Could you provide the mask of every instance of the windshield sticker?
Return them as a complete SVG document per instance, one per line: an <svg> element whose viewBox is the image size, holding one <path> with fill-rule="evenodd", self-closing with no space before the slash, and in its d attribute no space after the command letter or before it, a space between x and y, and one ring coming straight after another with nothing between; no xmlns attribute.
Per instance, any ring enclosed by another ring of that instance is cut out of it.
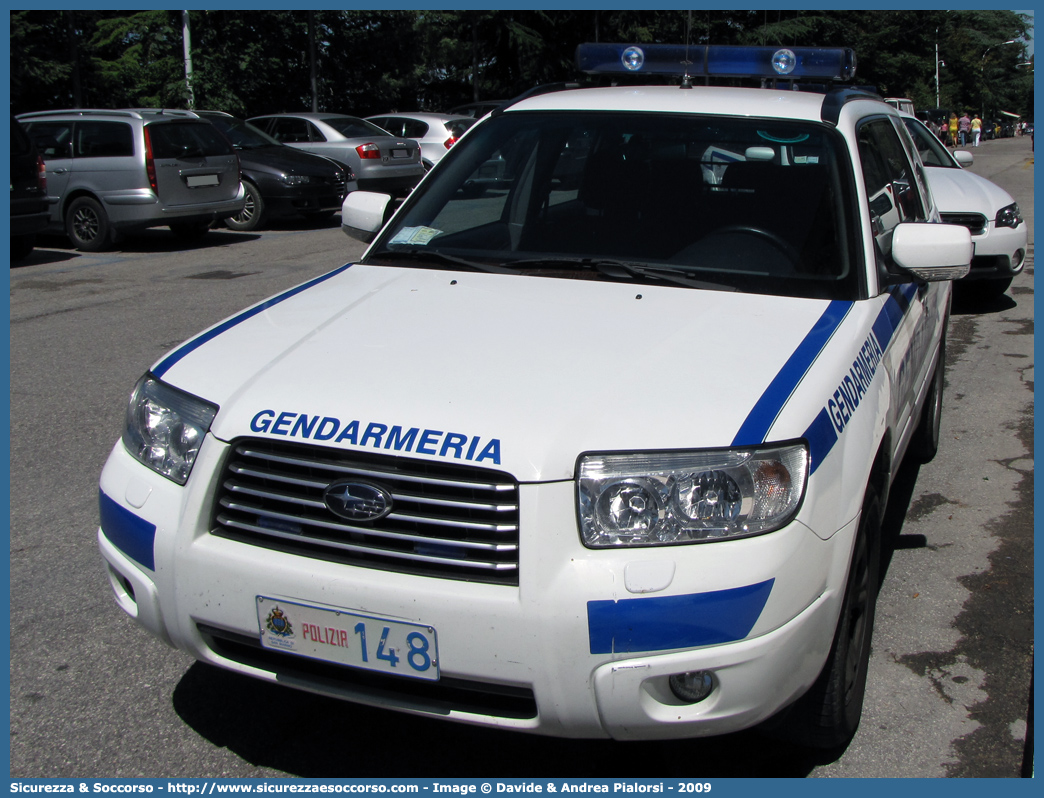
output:
<svg viewBox="0 0 1044 798"><path fill-rule="evenodd" d="M498 466L501 462L501 441L496 438L487 439L477 436L414 427L404 430L402 426L370 422L364 425L357 419L343 424L340 419L334 417L302 414L287 411L279 412L267 409L255 414L250 423L251 432L356 446L375 449L437 456L476 462L490 461Z"/></svg>
<svg viewBox="0 0 1044 798"><path fill-rule="evenodd" d="M404 228L396 233L394 237L388 242L392 245L398 244L403 245L426 245L433 239L442 233L443 231L425 226Z"/></svg>
<svg viewBox="0 0 1044 798"><path fill-rule="evenodd" d="M800 134L794 137L785 138L773 135L766 131L758 130L757 133L761 138L775 143L788 144L793 144L800 143L809 139L809 134L806 133Z"/></svg>

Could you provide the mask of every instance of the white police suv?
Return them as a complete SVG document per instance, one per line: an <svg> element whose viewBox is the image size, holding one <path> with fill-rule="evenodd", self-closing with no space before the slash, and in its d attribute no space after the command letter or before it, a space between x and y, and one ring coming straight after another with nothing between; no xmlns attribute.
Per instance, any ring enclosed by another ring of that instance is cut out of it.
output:
<svg viewBox="0 0 1044 798"><path fill-rule="evenodd" d="M99 543L119 605L159 638L212 665L338 698L468 723L568 737L650 739L727 733L772 719L808 745L835 746L850 738L859 722L874 617L882 511L902 456L930 457L938 446L950 280L965 274L973 252L967 228L941 224L913 143L895 109L853 89L803 92L797 82L850 77L854 58L849 50L632 47L597 44L577 51L583 70L684 74L679 84L549 91L508 104L477 123L394 213L389 196L353 191L344 204L345 227L373 242L362 259L263 302L198 335L154 364L132 392L125 431L101 474ZM693 86L706 73L766 77L767 89Z"/></svg>

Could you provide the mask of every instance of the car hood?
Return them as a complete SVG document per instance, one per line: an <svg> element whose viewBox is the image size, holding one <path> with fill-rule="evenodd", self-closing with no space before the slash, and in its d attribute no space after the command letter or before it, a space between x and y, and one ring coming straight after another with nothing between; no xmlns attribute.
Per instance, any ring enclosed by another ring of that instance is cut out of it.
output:
<svg viewBox="0 0 1044 798"><path fill-rule="evenodd" d="M571 479L578 455L588 451L728 447L758 400L824 312L826 301L596 281L349 265L228 319L169 354L154 366L153 373L173 385L220 406L211 432L222 441L254 436L486 466L508 471L522 482Z"/></svg>
<svg viewBox="0 0 1044 798"><path fill-rule="evenodd" d="M1004 190L989 180L965 169L955 168L925 167L931 192L941 213L980 213L992 221L996 216L997 211L1013 203L1014 199Z"/></svg>
<svg viewBox="0 0 1044 798"><path fill-rule="evenodd" d="M265 147L237 150L242 168L248 170L255 169L259 171L303 175L315 175L330 176L337 167L331 160L285 145L274 145Z"/></svg>

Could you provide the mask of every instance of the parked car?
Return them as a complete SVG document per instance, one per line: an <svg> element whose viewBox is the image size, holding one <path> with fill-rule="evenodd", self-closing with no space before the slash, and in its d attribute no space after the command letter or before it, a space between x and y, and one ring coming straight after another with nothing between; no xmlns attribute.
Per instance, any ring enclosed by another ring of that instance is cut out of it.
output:
<svg viewBox="0 0 1044 798"><path fill-rule="evenodd" d="M497 108L509 102L509 100L489 100L485 101L478 101L457 106L449 110L449 115L458 115L469 116L478 119L488 114Z"/></svg>
<svg viewBox="0 0 1044 798"><path fill-rule="evenodd" d="M372 123L355 116L330 113L285 113L251 118L247 120L280 142L331 159L355 174L359 189L379 191L399 196L407 194L426 173L421 160L419 144L411 139L393 136Z"/></svg>
<svg viewBox="0 0 1044 798"><path fill-rule="evenodd" d="M210 123L188 112L171 111L74 109L27 113L19 116L48 166L48 196L51 208L50 229L65 232L78 250L99 252L112 244L118 234L165 225L181 237L196 238L204 234L214 221L241 212L246 196L240 180L238 159L230 144Z"/></svg>
<svg viewBox="0 0 1044 798"><path fill-rule="evenodd" d="M46 166L29 136L19 122L12 116L11 123L10 220L11 262L23 259L31 253L35 245L35 235L47 228L50 216L46 185Z"/></svg>
<svg viewBox="0 0 1044 798"><path fill-rule="evenodd" d="M425 168L429 169L442 158L462 134L476 121L474 117L444 114L419 113L403 114L396 113L365 118L396 137L403 137L415 140L421 145L421 155Z"/></svg>
<svg viewBox="0 0 1044 798"><path fill-rule="evenodd" d="M899 112L864 92L667 85L655 71L646 85L565 90L530 96L480 120L385 222L391 196L360 190L346 196L347 224L373 242L360 259L243 311L156 360L131 391L123 434L100 475L98 543L117 604L154 636L211 665L335 698L495 729L579 738L654 740L731 733L775 718L789 742L838 750L857 731L868 673L888 495L905 456L929 460L940 446L951 280L967 271L973 248L968 229L943 224ZM855 70L849 50L589 45L618 78L649 64L708 70L819 82ZM500 153L507 165L496 189L475 196L465 186Z"/></svg>
<svg viewBox="0 0 1044 798"><path fill-rule="evenodd" d="M974 155L966 150L949 151L918 118L905 114L901 117L912 136L925 167L926 175L944 222L962 225L970 230L975 250L969 273L960 282L980 282L986 295L1001 295L1010 285L1014 276L1024 269L1028 242L1028 227L1015 200L1004 189L985 178L963 168L972 164Z"/></svg>
<svg viewBox="0 0 1044 798"><path fill-rule="evenodd" d="M226 226L235 230L254 230L272 217L300 215L312 219L326 218L339 210L346 193L358 187L354 175L349 169L330 160L283 144L251 124L223 112L201 110L194 113L210 122L228 139L239 156L241 172L245 193L245 204L240 214L224 219Z"/></svg>

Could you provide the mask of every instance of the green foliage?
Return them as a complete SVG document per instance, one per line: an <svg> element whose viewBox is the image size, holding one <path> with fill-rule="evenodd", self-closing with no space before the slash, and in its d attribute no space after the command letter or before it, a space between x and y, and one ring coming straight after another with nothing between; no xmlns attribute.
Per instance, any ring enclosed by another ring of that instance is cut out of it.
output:
<svg viewBox="0 0 1044 798"><path fill-rule="evenodd" d="M1001 43L1030 36L1026 18L1013 11L959 10L802 11L798 10L447 10L191 11L192 89L195 106L246 116L292 110L316 109L365 115L391 110L442 110L471 100L511 97L542 83L584 80L573 64L575 45L585 41L671 42L852 47L860 58L856 83L875 86L883 95L909 97L921 108L941 107L1032 114L1032 68L1017 66L1026 61L1024 43ZM11 11L11 94L13 112L59 107L188 106L180 11Z"/></svg>

